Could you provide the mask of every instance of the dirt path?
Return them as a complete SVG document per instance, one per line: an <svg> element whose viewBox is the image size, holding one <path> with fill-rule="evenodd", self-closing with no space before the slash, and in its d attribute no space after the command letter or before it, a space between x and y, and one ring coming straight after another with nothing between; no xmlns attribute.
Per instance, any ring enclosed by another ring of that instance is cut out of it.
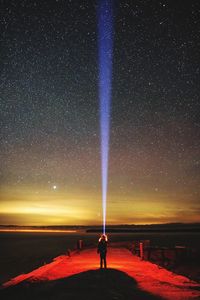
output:
<svg viewBox="0 0 200 300"><path fill-rule="evenodd" d="M108 251L107 261L109 269L115 269L126 273L136 281L140 289L152 294L163 298L164 299L174 300L193 299L200 299L200 284L194 282L183 276L177 275L169 271L149 262L141 261L138 257L134 256L126 248L109 248ZM54 261L35 270L27 274L23 274L18 276L3 285L5 287L15 285L25 280L30 282L41 281L49 281L59 279L90 270L95 270L99 268L99 258L96 249L88 249L82 251L80 254L76 253L70 257L64 256L60 256L54 259Z"/></svg>

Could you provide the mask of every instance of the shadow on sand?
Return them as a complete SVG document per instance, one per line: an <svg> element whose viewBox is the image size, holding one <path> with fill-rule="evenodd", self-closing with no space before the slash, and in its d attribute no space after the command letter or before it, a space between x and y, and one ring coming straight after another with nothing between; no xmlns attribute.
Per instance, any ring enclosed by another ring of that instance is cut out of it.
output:
<svg viewBox="0 0 200 300"><path fill-rule="evenodd" d="M125 273L114 269L108 269L106 270L92 270L77 274L66 278L53 281L48 281L36 283L24 282L18 285L0 291L0 298L6 300L11 299L28 300L52 300L54 299L59 300L74 300L78 299L97 300L120 300L131 299L140 300L149 299L147 300L156 299L162 299L139 289L136 281Z"/></svg>

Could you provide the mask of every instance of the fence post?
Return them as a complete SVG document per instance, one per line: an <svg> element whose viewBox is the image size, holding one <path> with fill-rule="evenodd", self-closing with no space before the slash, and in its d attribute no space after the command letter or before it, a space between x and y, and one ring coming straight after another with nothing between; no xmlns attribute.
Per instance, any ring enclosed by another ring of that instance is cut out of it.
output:
<svg viewBox="0 0 200 300"><path fill-rule="evenodd" d="M82 240L78 240L77 243L77 249L80 250L83 248L83 241Z"/></svg>
<svg viewBox="0 0 200 300"><path fill-rule="evenodd" d="M140 253L140 257L142 261L144 258L144 253L143 244L141 241L139 244Z"/></svg>

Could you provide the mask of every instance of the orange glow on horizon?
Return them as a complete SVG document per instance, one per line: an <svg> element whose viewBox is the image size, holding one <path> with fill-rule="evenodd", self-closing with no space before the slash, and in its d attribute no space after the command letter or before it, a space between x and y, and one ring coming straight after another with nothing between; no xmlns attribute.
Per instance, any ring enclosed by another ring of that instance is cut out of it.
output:
<svg viewBox="0 0 200 300"><path fill-rule="evenodd" d="M0 200L0 220L2 225L38 226L69 225L73 226L74 224L89 226L102 224L102 218L101 195L100 191L96 194L91 191L86 189L84 193L80 191L71 190L71 193L67 190L59 188L56 192L54 190L40 189L37 194L32 186L24 186L19 188L12 186L6 186L1 189ZM132 194L127 189L127 196L124 197L111 190L109 194L107 206L107 226L112 225L125 224L129 225L134 224L138 225L153 224L175 223L179 222L186 223L194 223L199 221L199 204L192 205L185 195L181 194L172 196L165 193L149 193L147 196L145 191L137 194ZM180 207L177 197L181 198L182 206Z"/></svg>
<svg viewBox="0 0 200 300"><path fill-rule="evenodd" d="M78 231L76 230L60 230L54 229L56 230L52 229L0 229L0 232L27 232L31 233L31 232L35 233L33 232L49 233L75 233Z"/></svg>

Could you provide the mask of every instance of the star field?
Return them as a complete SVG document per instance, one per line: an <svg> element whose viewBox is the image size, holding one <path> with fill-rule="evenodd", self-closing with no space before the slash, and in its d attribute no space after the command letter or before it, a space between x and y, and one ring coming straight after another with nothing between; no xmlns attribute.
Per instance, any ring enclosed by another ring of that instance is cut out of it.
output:
<svg viewBox="0 0 200 300"><path fill-rule="evenodd" d="M1 29L0 36L0 89L1 131L0 224L36 225L45 224L101 224L101 181L98 83L97 1L2 0L0 12ZM114 1L114 40L109 175L107 214L108 224L133 223L198 222L200 214L200 191L199 187L200 171L200 110L199 93L200 71L200 6L198 1Z"/></svg>

